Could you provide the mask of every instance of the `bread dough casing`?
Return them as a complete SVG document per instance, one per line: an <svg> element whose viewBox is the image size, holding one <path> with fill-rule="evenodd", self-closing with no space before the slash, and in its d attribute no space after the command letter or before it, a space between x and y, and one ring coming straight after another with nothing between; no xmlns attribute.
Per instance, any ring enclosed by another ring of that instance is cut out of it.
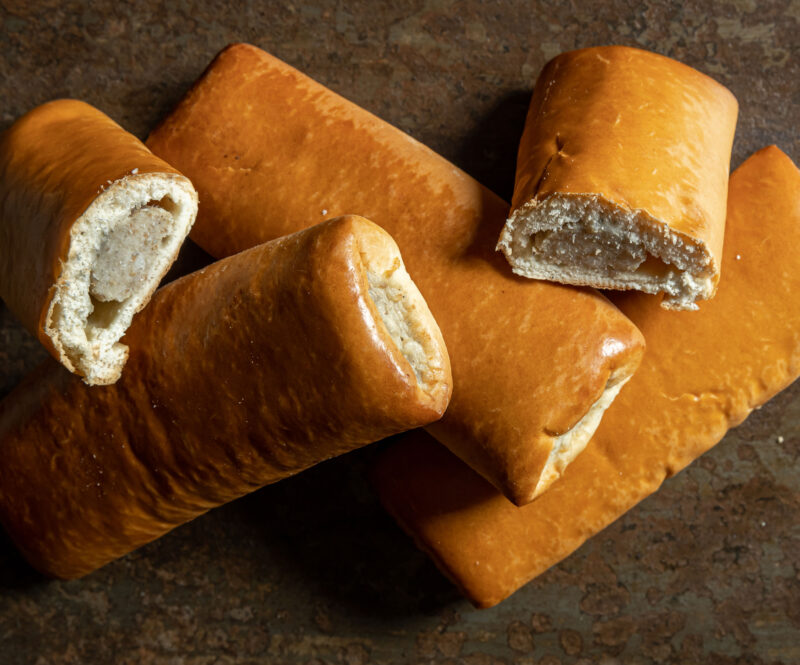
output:
<svg viewBox="0 0 800 665"><path fill-rule="evenodd" d="M589 438L585 416L604 394L632 374L641 357L644 342L636 328L598 292L518 279L492 247L508 212L507 204L441 157L403 133L255 47L239 43L222 51L178 106L147 139L148 147L190 176L204 201L191 237L213 256L224 256L308 225L309 221L352 212L367 216L392 234L442 330L453 366L454 394L445 417L430 428L430 432L518 504L528 503L554 481Z"/></svg>
<svg viewBox="0 0 800 665"><path fill-rule="evenodd" d="M520 144L512 211L497 243L518 275L601 288L632 289L665 294L661 306L679 309L697 309L696 301L713 297L719 278L724 234L730 158L738 110L736 99L724 86L688 66L655 53L620 45L576 50L559 55L547 64L537 80Z"/></svg>
<svg viewBox="0 0 800 665"><path fill-rule="evenodd" d="M320 462L386 436L437 420L445 410L452 385L447 354L435 323L416 289L406 285L406 322L425 355L425 385L387 327L371 292L370 276L401 268L398 249L386 232L361 217L338 218L223 260L163 287L133 323L126 338L131 354L123 377L113 386L91 387L48 360L0 404L0 520L30 563L47 574L65 579L83 575L216 506Z"/></svg>
<svg viewBox="0 0 800 665"><path fill-rule="evenodd" d="M752 155L731 177L722 279L716 297L697 312L671 312L660 308L658 297L634 293L622 293L614 300L644 333L648 349L640 368L608 411L589 446L550 490L530 505L518 508L427 436L410 434L378 460L373 475L383 505L477 607L493 606L568 555L655 490L666 480L717 443L729 429L743 421L749 413L794 381L800 373L800 272L795 253L800 239L800 170L774 145Z"/></svg>

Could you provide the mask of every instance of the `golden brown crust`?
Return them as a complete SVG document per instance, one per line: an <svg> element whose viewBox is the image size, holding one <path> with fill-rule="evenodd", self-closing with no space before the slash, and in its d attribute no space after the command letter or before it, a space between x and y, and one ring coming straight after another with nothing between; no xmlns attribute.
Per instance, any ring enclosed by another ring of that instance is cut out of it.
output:
<svg viewBox="0 0 800 665"><path fill-rule="evenodd" d="M123 178L140 178L152 173L181 177L179 172L149 151L138 139L124 130L99 110L77 100L56 100L37 107L19 119L0 138L0 286L3 300L21 321L41 342L53 357L74 370L62 347L44 331L51 313L51 302L70 248L72 225L108 185Z"/></svg>
<svg viewBox="0 0 800 665"><path fill-rule="evenodd" d="M655 226L663 226L699 245L699 251L707 251L714 265L714 285L719 279L725 221L730 156L738 109L737 101L726 88L709 77L675 60L650 52L622 46L585 48L561 54L547 64L537 80L520 144L512 211L544 201L554 194L595 196L622 211L639 211Z"/></svg>
<svg viewBox="0 0 800 665"><path fill-rule="evenodd" d="M717 296L697 312L671 312L660 309L657 297L622 293L615 302L643 330L648 346L642 365L607 413L590 445L550 490L530 505L518 509L432 440L413 433L385 454L374 469L374 480L385 506L477 607L491 607L562 559L660 486L664 479L680 470L719 441L726 432L800 375L800 302L796 297L800 284L795 252L800 239L800 172L786 155L774 146L761 150L745 162L731 177L723 276Z"/></svg>
<svg viewBox="0 0 800 665"><path fill-rule="evenodd" d="M148 147L191 176L203 203L191 237L214 256L224 256L307 225L311 219L353 212L366 215L391 233L402 250L407 265L441 327L453 366L455 391L447 414L429 431L518 503L531 501L555 436L572 428L599 397L612 373L632 373L640 359L644 343L635 327L597 292L517 279L492 247L508 212L507 204L442 158L409 137L254 46L233 45L222 52L169 117L148 137Z"/></svg>
<svg viewBox="0 0 800 665"><path fill-rule="evenodd" d="M440 386L429 394L421 390L408 363L392 343L370 303L362 253L377 250L373 235L386 233L360 217L339 218L213 264L160 290L132 325L126 339L132 351L123 377L112 387L90 387L49 360L0 405L0 521L31 563L46 574L66 578L81 576L214 507L333 456L394 433L429 423L445 412L451 379L445 350Z"/></svg>

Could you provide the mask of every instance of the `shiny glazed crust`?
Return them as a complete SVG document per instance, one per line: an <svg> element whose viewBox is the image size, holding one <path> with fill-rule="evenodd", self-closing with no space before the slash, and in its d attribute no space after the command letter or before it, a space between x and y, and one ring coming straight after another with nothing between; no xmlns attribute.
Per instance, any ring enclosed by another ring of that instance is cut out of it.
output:
<svg viewBox="0 0 800 665"><path fill-rule="evenodd" d="M58 100L39 106L18 120L0 139L0 294L8 306L57 360L92 383L113 383L118 377L128 351L117 342L134 313L144 307L176 256L196 214L197 196L190 182L171 166L151 153L141 142L95 108L75 100ZM173 196L172 204L180 210L167 238L158 250L163 256L137 283L137 292L125 307L113 339L86 345L94 350L76 354L65 341L71 334L56 312L66 308L67 293L76 276L67 266L84 259L87 238L96 232L97 222L107 223L106 214L132 191L142 192L149 190ZM72 232L80 227L81 237L74 238Z"/></svg>
<svg viewBox="0 0 800 665"><path fill-rule="evenodd" d="M674 248L670 234L687 246L682 251L688 260L707 265L708 287L702 287L702 300L712 297L719 279L725 221L730 156L738 109L736 99L726 88L709 77L675 60L651 52L620 46L586 48L562 54L547 63L536 84L520 146L511 216L499 242L512 264L525 262L511 256L511 228L523 225L523 219L552 196L583 198L604 213L633 218L634 228ZM539 267L532 276L604 288L625 288L618 279L589 278L589 272L572 267L561 268L550 262L550 268ZM685 308L678 298L665 298L661 304Z"/></svg>
<svg viewBox="0 0 800 665"><path fill-rule="evenodd" d="M664 481L717 443L726 432L800 375L800 302L797 298L800 281L795 249L800 241L800 170L774 145L751 156L731 177L723 274L716 297L697 312L672 312L660 309L657 297L631 293L619 295L615 302L643 330L648 346L642 365L609 410L590 444L558 483L531 505L518 509L430 438L412 433L380 458L374 470L374 481L385 507L477 607L491 607L561 560L655 490Z"/></svg>
<svg viewBox="0 0 800 665"><path fill-rule="evenodd" d="M385 232L363 218L346 216L230 257L162 288L129 329L130 358L123 377L111 387L91 387L48 360L0 405L0 521L28 560L45 574L63 578L80 577L212 508L327 459L386 436L434 421L445 411L452 383L446 353L430 312L417 310L417 322L431 334L423 344L437 365L427 391L418 384L413 369L392 340L369 294L368 263L396 257L397 248Z"/></svg>
<svg viewBox="0 0 800 665"><path fill-rule="evenodd" d="M442 329L452 363L455 388L448 412L429 431L514 501L524 505L547 487L538 484L555 440L583 419L609 383L629 377L640 361L644 343L636 328L597 292L517 279L493 248L508 211L508 205L444 159L406 135L257 48L241 44L225 48L173 112L148 138L148 147L190 176L203 202L191 237L213 256L225 256L308 225L309 221L351 212L365 215L393 234L412 274Z"/></svg>

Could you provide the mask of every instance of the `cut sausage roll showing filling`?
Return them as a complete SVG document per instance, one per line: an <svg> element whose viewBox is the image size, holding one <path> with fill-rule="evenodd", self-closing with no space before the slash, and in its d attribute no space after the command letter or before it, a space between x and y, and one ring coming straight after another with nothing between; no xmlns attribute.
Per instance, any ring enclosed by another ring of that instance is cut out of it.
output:
<svg viewBox="0 0 800 665"><path fill-rule="evenodd" d="M543 201L531 201L514 212L505 226L498 245L509 261L514 272L523 276L573 284L591 285L609 289L633 289L652 294L664 293L663 307L678 309L698 309L694 301L710 299L715 291L718 269L712 256L703 243L659 223L643 212L619 209L598 196L555 194Z"/></svg>
<svg viewBox="0 0 800 665"><path fill-rule="evenodd" d="M127 347L119 341L130 325L133 315L142 308L173 261L196 216L197 200L194 190L185 178L168 174L144 174L125 177L109 186L72 225L69 254L55 288L44 330L69 363L68 368L84 376L87 382L101 384L115 381L127 357Z"/></svg>
<svg viewBox="0 0 800 665"><path fill-rule="evenodd" d="M562 54L547 63L536 83L519 148L512 211L497 243L515 273L527 277L609 289L633 289L652 294L663 293L662 308L683 310L698 309L696 301L712 299L719 281L725 220L730 157L738 109L736 99L725 87L695 69L660 55L629 47L612 46L583 49Z"/></svg>
<svg viewBox="0 0 800 665"><path fill-rule="evenodd" d="M127 347L120 342L135 313L143 308L174 260L197 215L197 195L190 181L99 110L77 100L57 100L39 106L18 119L0 138L0 295L11 310L61 364L91 385L117 382L128 355Z"/></svg>

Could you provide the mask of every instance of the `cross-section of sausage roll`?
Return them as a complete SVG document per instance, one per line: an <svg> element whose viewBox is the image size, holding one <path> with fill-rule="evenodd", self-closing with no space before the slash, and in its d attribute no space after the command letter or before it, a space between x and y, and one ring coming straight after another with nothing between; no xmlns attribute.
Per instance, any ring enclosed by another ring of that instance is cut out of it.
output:
<svg viewBox="0 0 800 665"><path fill-rule="evenodd" d="M445 417L430 428L435 436L519 505L543 493L583 449L619 387L633 373L643 354L643 341L636 327L598 292L515 278L493 246L508 211L508 205L460 170L413 139L256 47L240 44L225 48L169 117L148 138L149 147L190 176L204 201L191 237L207 251L218 258L304 227L310 220L352 212L366 215L391 233L399 245L409 269L441 326L453 366L454 394Z"/></svg>
<svg viewBox="0 0 800 665"><path fill-rule="evenodd" d="M197 196L190 181L152 153L141 142L95 108L76 100L59 100L42 105L23 116L0 138L0 295L9 307L67 369L81 375L88 384L109 384L117 380L127 357L127 348L120 341L136 312L143 308L173 261L197 214Z"/></svg>
<svg viewBox="0 0 800 665"><path fill-rule="evenodd" d="M644 333L648 347L642 365L607 413L587 449L566 471L563 478L534 503L518 509L435 441L411 433L379 460L373 477L384 505L473 603L483 608L494 605L561 560L655 490L666 480L717 443L734 426L800 376L800 266L795 257L800 238L800 170L774 145L751 156L731 177L723 271L718 294L697 312L670 312L659 307L659 298L638 293L620 294L615 301Z"/></svg>
<svg viewBox="0 0 800 665"><path fill-rule="evenodd" d="M657 54L627 47L592 47L559 55L546 65L536 84L520 146L512 211L497 243L517 275L572 284L664 294L662 306L675 309L697 309L695 301L709 299L715 293L720 274L730 157L738 109L734 96L719 83L692 68Z"/></svg>
<svg viewBox="0 0 800 665"><path fill-rule="evenodd" d="M123 377L113 386L90 387L49 359L0 405L0 521L26 557L40 571L62 578L81 576L218 505L320 462L391 434L430 423L444 413L452 387L448 357L437 326L417 288L408 277L396 245L386 232L361 217L339 218L233 256L165 286L133 322L126 338L131 353Z"/></svg>

